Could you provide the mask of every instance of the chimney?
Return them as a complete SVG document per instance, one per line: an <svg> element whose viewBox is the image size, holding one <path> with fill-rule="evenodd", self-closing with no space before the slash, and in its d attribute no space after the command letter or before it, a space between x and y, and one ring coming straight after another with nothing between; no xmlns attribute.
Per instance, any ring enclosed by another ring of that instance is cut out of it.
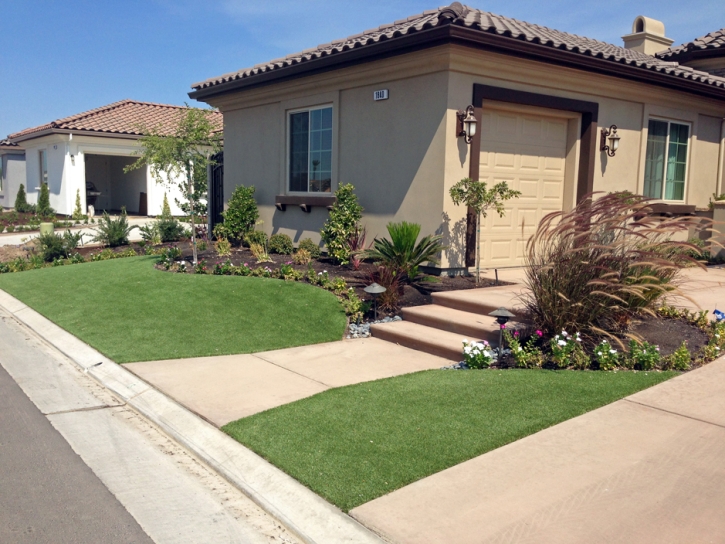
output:
<svg viewBox="0 0 725 544"><path fill-rule="evenodd" d="M665 27L662 22L646 17L640 15L635 18L632 28L632 33L622 37L625 48L651 55L667 49L672 45L673 41L665 36Z"/></svg>

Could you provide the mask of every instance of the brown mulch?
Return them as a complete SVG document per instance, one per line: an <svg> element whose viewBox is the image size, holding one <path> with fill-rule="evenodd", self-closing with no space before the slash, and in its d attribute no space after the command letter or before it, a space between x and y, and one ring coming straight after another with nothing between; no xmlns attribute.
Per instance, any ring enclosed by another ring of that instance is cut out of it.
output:
<svg viewBox="0 0 725 544"><path fill-rule="evenodd" d="M9 262L14 260L19 257L24 258L26 257L28 253L27 250L19 246L0 246L0 262Z"/></svg>
<svg viewBox="0 0 725 544"><path fill-rule="evenodd" d="M685 340L691 353L696 353L708 343L708 335L702 330L683 319L674 319L658 317L645 316L632 323L629 332L654 345L658 345L662 356L671 355Z"/></svg>
<svg viewBox="0 0 725 544"><path fill-rule="evenodd" d="M16 226L29 224L36 214L31 213L19 213L11 211L9 212L0 213L0 226L6 226L11 225ZM70 220L68 216L62 215L56 215L54 221L66 221Z"/></svg>

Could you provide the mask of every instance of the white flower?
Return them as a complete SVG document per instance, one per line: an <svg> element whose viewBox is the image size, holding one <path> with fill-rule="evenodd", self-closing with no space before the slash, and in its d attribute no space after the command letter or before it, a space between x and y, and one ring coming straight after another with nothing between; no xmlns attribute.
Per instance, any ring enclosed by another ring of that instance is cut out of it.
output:
<svg viewBox="0 0 725 544"><path fill-rule="evenodd" d="M567 332L564 330L563 329L561 335L565 337L569 336Z"/></svg>
<svg viewBox="0 0 725 544"><path fill-rule="evenodd" d="M465 352L463 353L470 354L471 352L471 348L470 346L466 346L463 351Z"/></svg>
<svg viewBox="0 0 725 544"><path fill-rule="evenodd" d="M576 339L577 342L581 342L581 339L578 335Z"/></svg>
<svg viewBox="0 0 725 544"><path fill-rule="evenodd" d="M614 349L610 349L609 352L611 354L615 354L618 352Z"/></svg>
<svg viewBox="0 0 725 544"><path fill-rule="evenodd" d="M467 339L463 339L463 343L464 345L468 344L468 340Z"/></svg>
<svg viewBox="0 0 725 544"><path fill-rule="evenodd" d="M716 351L720 351L720 348L716 346L715 349Z"/></svg>
<svg viewBox="0 0 725 544"><path fill-rule="evenodd" d="M324 270L323 273L326 274L327 274L327 270Z"/></svg>
<svg viewBox="0 0 725 544"><path fill-rule="evenodd" d="M602 356L602 352L600 351L596 353L598 354L597 355L601 357Z"/></svg>
<svg viewBox="0 0 725 544"><path fill-rule="evenodd" d="M558 340L559 339L559 335L556 335L555 338L555 340Z"/></svg>
<svg viewBox="0 0 725 544"><path fill-rule="evenodd" d="M560 346L564 346L568 343L567 342L563 340L560 340L556 343Z"/></svg>
<svg viewBox="0 0 725 544"><path fill-rule="evenodd" d="M320 272L316 275L321 276L322 274L322 272Z"/></svg>
<svg viewBox="0 0 725 544"><path fill-rule="evenodd" d="M517 351L518 352L519 352L523 351L521 346L518 346Z"/></svg>
<svg viewBox="0 0 725 544"><path fill-rule="evenodd" d="M656 346L655 349L658 353L660 350L659 346Z"/></svg>

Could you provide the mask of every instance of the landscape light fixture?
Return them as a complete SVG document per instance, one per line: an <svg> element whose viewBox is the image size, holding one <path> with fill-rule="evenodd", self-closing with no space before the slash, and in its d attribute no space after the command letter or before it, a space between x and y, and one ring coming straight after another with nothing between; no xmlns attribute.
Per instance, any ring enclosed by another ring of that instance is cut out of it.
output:
<svg viewBox="0 0 725 544"><path fill-rule="evenodd" d="M507 322L512 318L516 316L506 309L501 307L488 314L495 318L499 326L499 364L502 358L503 350L503 331Z"/></svg>
<svg viewBox="0 0 725 544"><path fill-rule="evenodd" d="M609 157L614 157L619 145L620 137L617 132L617 125L611 125L610 129L603 128L601 132L600 150L606 152Z"/></svg>
<svg viewBox="0 0 725 544"><path fill-rule="evenodd" d="M471 143L473 138L476 134L477 128L477 120L474 113L475 111L473 106L469 105L464 111L458 111L456 115L457 115L458 122L457 137L464 137L467 144Z"/></svg>
<svg viewBox="0 0 725 544"><path fill-rule="evenodd" d="M375 321L377 321L377 299L379 295L387 291L388 290L375 282L364 288L365 292L373 296L374 304L374 311Z"/></svg>

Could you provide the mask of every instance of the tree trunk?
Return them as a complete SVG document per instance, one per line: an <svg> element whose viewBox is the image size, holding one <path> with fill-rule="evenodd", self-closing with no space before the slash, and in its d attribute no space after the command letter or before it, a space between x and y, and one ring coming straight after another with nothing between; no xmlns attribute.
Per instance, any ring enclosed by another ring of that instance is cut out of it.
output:
<svg viewBox="0 0 725 544"><path fill-rule="evenodd" d="M191 227L192 250L193 254L193 264L195 267L198 263L197 256L196 236L195 229L195 208L194 193L193 180L191 168L187 166L187 176L188 184L187 182L188 199L190 207Z"/></svg>
<svg viewBox="0 0 725 544"><path fill-rule="evenodd" d="M480 285L480 235L481 215L480 210L477 215L476 222L476 226L477 230L476 235L476 285Z"/></svg>

